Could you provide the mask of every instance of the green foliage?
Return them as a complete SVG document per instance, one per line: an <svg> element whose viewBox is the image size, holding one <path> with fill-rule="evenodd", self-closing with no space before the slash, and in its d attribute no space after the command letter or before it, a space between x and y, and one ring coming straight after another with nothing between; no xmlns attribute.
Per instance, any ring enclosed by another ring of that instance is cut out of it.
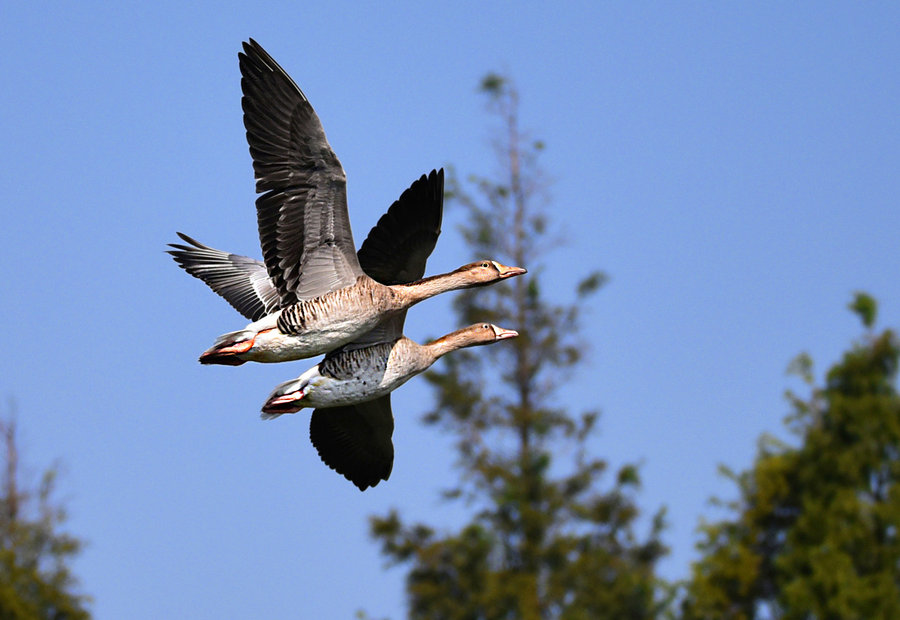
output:
<svg viewBox="0 0 900 620"><path fill-rule="evenodd" d="M495 73L489 73L482 78L479 90L495 97L501 95L504 87L507 83L506 78Z"/></svg>
<svg viewBox="0 0 900 620"><path fill-rule="evenodd" d="M877 304L874 298L863 292L857 292L854 297L853 301L847 306L858 315L866 328L873 328L877 314Z"/></svg>
<svg viewBox="0 0 900 620"><path fill-rule="evenodd" d="M434 389L436 404L424 420L456 438L460 484L442 494L446 499L466 502L477 510L470 522L454 533L438 533L431 526L405 524L396 512L372 520L372 533L391 562L410 565L407 582L411 618L536 618L655 618L662 605L653 566L666 551L659 538L664 525L662 512L656 515L648 538L639 541L632 528L638 511L632 498L641 484L636 466L621 467L607 491L598 490L599 478L607 471L607 463L588 454L586 443L599 418L594 411L574 416L560 406L559 392L585 351L578 325L586 298L604 283L605 277L599 270L584 276L569 302L546 300L541 257L552 247L540 203L545 197L538 157L544 143L528 139L518 129L516 88L506 76L490 75L481 82L491 110L502 122L497 154L505 173L498 179L474 176L464 185L451 168L448 178L448 197L465 208L466 222L460 231L474 254L529 268L529 274L506 283L458 294L454 304L461 323L488 321L520 331L519 338L491 347L456 352L425 377Z"/></svg>
<svg viewBox="0 0 900 620"><path fill-rule="evenodd" d="M703 526L702 557L695 565L682 607L683 618L900 618L900 398L895 387L900 344L891 330L867 335L857 343L828 371L823 388L815 388L805 401L789 393L793 411L787 422L800 439L798 447L764 438L752 470L733 477L739 489L739 500L728 504L735 517ZM873 326L875 302L868 295L857 295L857 303L850 306L861 315L867 329ZM809 379L812 365L807 355L792 363L792 370Z"/></svg>
<svg viewBox="0 0 900 620"><path fill-rule="evenodd" d="M3 488L0 497L0 618L20 620L78 620L90 617L86 609L87 598L75 593L76 581L65 563L80 551L81 541L57 530L65 519L65 511L51 500L57 472L53 469L46 471L36 492L20 489L18 478L18 462L15 438L15 424L11 422L0 422L0 434L5 442Z"/></svg>
<svg viewBox="0 0 900 620"><path fill-rule="evenodd" d="M578 285L577 290L578 297L584 297L591 294L596 291L606 282L607 278L602 272L596 271L583 279Z"/></svg>

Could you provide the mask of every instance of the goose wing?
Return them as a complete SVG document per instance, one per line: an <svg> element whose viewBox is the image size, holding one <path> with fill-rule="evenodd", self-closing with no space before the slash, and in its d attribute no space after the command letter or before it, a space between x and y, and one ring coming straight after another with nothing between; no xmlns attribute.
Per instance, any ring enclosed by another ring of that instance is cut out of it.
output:
<svg viewBox="0 0 900 620"><path fill-rule="evenodd" d="M392 438L394 423L389 394L378 399L348 406L314 409L310 425L310 438L320 457L325 464L349 480L362 491L369 487L374 487L382 480L388 479L392 469L394 453Z"/></svg>
<svg viewBox="0 0 900 620"><path fill-rule="evenodd" d="M371 230L358 253L359 261L366 274L384 285L405 284L421 279L425 273L426 263L435 246L441 232L443 199L444 171L441 169L422 176L403 192ZM343 348L349 350L395 340L402 335L406 314L405 310L387 318L372 330Z"/></svg>
<svg viewBox="0 0 900 620"><path fill-rule="evenodd" d="M172 249L168 251L177 263L191 275L203 281L241 314L251 321L255 321L279 309L279 295L262 262L254 259L221 251L202 244L179 231L178 236L187 244L169 244Z"/></svg>
<svg viewBox="0 0 900 620"><path fill-rule="evenodd" d="M423 175L406 189L371 230L358 252L358 260L364 271L375 280L386 285L405 284L421 279L425 272L426 261L432 252L441 233L444 179L444 170L432 170L427 176Z"/></svg>
<svg viewBox="0 0 900 620"><path fill-rule="evenodd" d="M328 143L320 121L306 97L290 77L258 43L250 39L239 54L244 122L255 174L257 192L263 193L256 201L259 233L265 265L284 306L353 284L363 272L357 259L347 210L346 177L340 162Z"/></svg>

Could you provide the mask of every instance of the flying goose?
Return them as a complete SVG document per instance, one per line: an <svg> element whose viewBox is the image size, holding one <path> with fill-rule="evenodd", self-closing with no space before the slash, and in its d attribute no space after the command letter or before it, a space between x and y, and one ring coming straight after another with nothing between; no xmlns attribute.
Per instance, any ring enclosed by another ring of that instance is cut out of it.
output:
<svg viewBox="0 0 900 620"><path fill-rule="evenodd" d="M201 364L241 365L247 361L278 362L306 358L334 350L365 335L386 319L425 299L450 290L482 286L527 272L523 268L506 266L490 259L472 263L448 273L411 282L385 284L365 273L357 257L348 218L345 171L327 141L321 123L302 90L260 45L250 38L239 55L244 121L256 178L258 226L265 267L276 295L267 289L265 299L234 299L235 308L249 302L254 310L265 312L243 329L220 336L200 357ZM253 288L265 285L260 270L248 267L246 272ZM178 235L197 250L204 248L182 233Z"/></svg>
<svg viewBox="0 0 900 620"><path fill-rule="evenodd" d="M305 407L314 407L310 423L310 438L324 463L344 476L362 491L388 478L392 470L393 456L392 432L394 424L389 394L414 376L423 372L442 356L460 348L489 344L518 336L517 332L486 323L473 325L453 332L425 345L420 345L398 333L403 326L401 317L388 319L392 324L392 339L361 348L349 347L328 354L324 360L295 379L282 383L273 390L262 409L262 419L272 419L286 413L294 413Z"/></svg>

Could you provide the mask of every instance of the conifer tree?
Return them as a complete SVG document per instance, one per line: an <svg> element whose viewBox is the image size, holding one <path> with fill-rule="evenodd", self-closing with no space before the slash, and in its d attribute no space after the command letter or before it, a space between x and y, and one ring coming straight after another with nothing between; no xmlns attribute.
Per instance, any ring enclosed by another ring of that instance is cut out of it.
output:
<svg viewBox="0 0 900 620"><path fill-rule="evenodd" d="M808 619L813 618L900 618L900 400L896 384L900 343L892 330L874 333L877 306L870 296L858 293L850 307L862 320L866 332L827 373L823 386L814 387L812 361L801 354L789 368L801 376L811 391L806 399L787 393L793 410L787 421L799 441L796 445L763 436L755 463L749 471L731 475L738 488L738 500L726 504L734 516L702 527L701 558L694 566L682 606L683 618L720 618L748 620L758 618Z"/></svg>
<svg viewBox="0 0 900 620"><path fill-rule="evenodd" d="M448 501L464 501L476 511L469 522L455 532L439 532L425 524L406 524L396 512L372 520L372 532L390 561L408 566L407 591L411 618L586 618L654 618L661 604L654 566L665 550L661 543L662 511L655 516L648 538L640 541L633 530L638 511L633 498L639 486L638 469L630 464L616 472L608 490L600 491L599 484L608 464L589 453L587 441L599 417L593 410L575 416L563 406L562 388L586 348L577 324L586 300L606 279L600 271L585 274L568 304L548 301L543 294L544 266L550 266L545 250L553 244L546 216L546 181L538 160L544 144L529 138L519 127L517 91L508 79L491 73L480 83L491 113L500 123L495 145L501 172L499 178L474 177L464 184L450 171L447 198L466 209L462 235L475 256L492 256L529 269L529 274L504 284L458 294L454 305L460 324L485 321L516 329L521 335L503 346L458 352L426 376L433 387L437 403L424 421L456 438L460 484L444 493Z"/></svg>
<svg viewBox="0 0 900 620"><path fill-rule="evenodd" d="M77 583L66 563L80 551L80 540L58 530L65 519L65 512L52 498L56 476L56 469L46 470L37 489L26 489L22 484L16 440L16 425L11 415L9 421L0 421L0 439L4 453L0 502L0 618L15 620L82 620L90 617L86 608L87 598L76 592Z"/></svg>

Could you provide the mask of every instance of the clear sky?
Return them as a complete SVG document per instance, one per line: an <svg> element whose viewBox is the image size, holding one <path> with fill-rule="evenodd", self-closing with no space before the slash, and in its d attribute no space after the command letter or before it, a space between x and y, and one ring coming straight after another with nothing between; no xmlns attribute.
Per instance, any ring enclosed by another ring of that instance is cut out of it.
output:
<svg viewBox="0 0 900 620"><path fill-rule="evenodd" d="M242 40L254 36L307 92L349 177L350 213L358 243L401 190L423 172L452 162L462 173L491 171L490 120L474 88L487 70L507 71L519 82L523 123L548 144L544 164L553 179L551 216L561 242L546 263L547 294L565 301L579 278L599 267L612 282L593 298L584 326L589 359L560 394L567 406L604 412L593 449L616 465L639 460L645 486L635 499L646 515L668 506L670 555L660 566L663 576L684 577L693 556L694 531L709 496L733 491L715 472L718 463L747 468L760 432L781 432L785 387L801 388L783 373L790 358L806 350L817 360L817 380L861 329L845 306L855 289L867 290L881 302L880 325L900 326L900 6L895 3L559 3L141 2L0 2L0 181L4 355L0 364L0 396L17 400L23 457L33 472L59 458L72 531L89 542L75 566L98 618L350 618L356 609L399 618L404 611L403 569L388 569L367 535L367 517L396 507L406 516L448 526L461 524L465 509L437 500L454 475L450 441L417 421L431 393L416 379L394 394L396 460L391 480L364 494L321 464L308 441L308 413L263 424L257 410L272 387L310 365L201 367L195 359L216 337L245 323L228 305L178 268L162 251L180 229L215 247L258 257L252 174L241 117L237 54ZM456 328L446 296L412 310L405 333L418 341ZM453 230L459 214L448 206L443 235L428 267L433 274L473 260Z"/></svg>

